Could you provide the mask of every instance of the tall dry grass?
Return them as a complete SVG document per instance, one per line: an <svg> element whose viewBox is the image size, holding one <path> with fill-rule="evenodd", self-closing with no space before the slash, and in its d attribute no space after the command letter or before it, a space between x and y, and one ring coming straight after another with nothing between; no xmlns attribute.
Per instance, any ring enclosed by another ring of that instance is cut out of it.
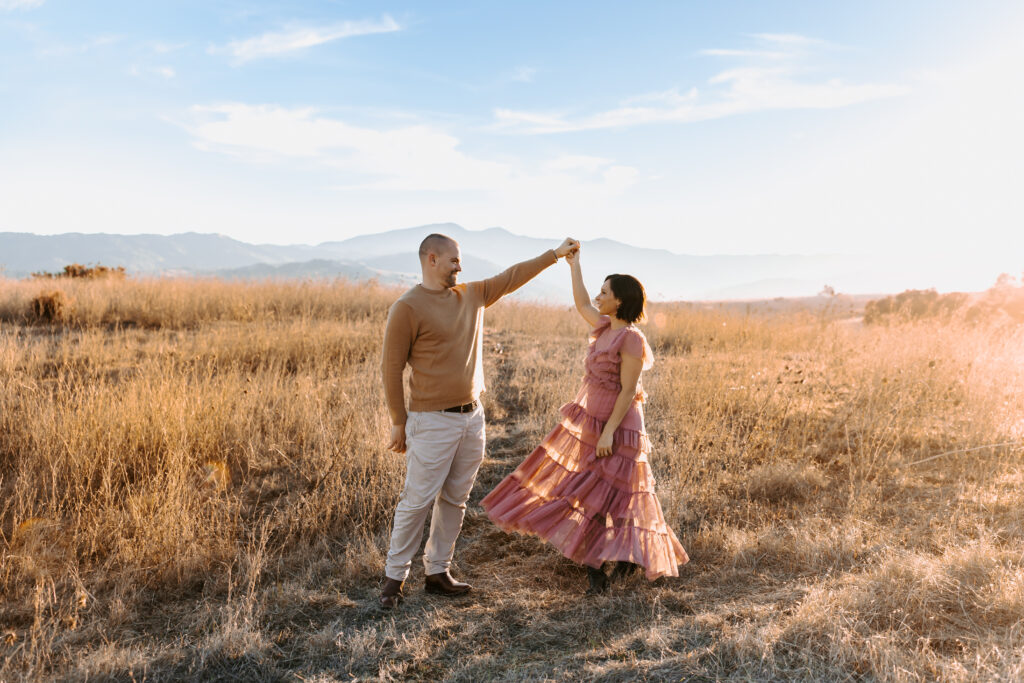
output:
<svg viewBox="0 0 1024 683"><path fill-rule="evenodd" d="M390 289L373 284L343 285L329 281L264 281L260 282L228 281L217 279L176 279L144 278L127 281L115 279L13 280L0 278L0 321L23 325L38 322L32 310L32 302L41 296L58 293L65 302L66 311L59 322L69 328L118 327L157 329L194 329L202 325L219 322L251 323L293 320L329 320L346 323L384 316L391 301Z"/></svg>
<svg viewBox="0 0 1024 683"><path fill-rule="evenodd" d="M415 594L399 614L380 614L372 605L404 461L383 449L387 427L378 378L379 347L387 308L398 292L369 284L130 280L120 281L0 281L0 680L105 677L278 679L283 676L460 679L680 677L929 680L1014 679L1021 671L1024 393L1023 334L1013 327L960 327L929 323L873 328L811 312L766 316L677 305L653 306L647 332L658 361L644 379L655 472L666 515L694 558L679 581L634 582L607 598L581 602L582 573L538 542L498 533L471 503L457 561L489 598L441 609ZM487 312L486 361L490 442L473 503L531 450L577 387L587 331L567 310L505 301ZM40 321L31 302L57 291L67 304L58 320Z"/></svg>

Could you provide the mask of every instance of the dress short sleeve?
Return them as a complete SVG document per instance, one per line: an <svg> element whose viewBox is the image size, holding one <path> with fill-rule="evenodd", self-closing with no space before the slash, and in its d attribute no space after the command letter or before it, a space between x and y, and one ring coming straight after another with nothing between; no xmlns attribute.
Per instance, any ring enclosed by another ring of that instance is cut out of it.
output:
<svg viewBox="0 0 1024 683"><path fill-rule="evenodd" d="M598 324L592 329L589 335L589 340L591 344L595 343L598 337L600 337L603 332L610 327L611 320L610 316L605 315L601 315L598 320Z"/></svg>
<svg viewBox="0 0 1024 683"><path fill-rule="evenodd" d="M620 352L642 359L643 365L643 369L646 370L653 366L653 352L642 332L634 328L630 328L625 333Z"/></svg>

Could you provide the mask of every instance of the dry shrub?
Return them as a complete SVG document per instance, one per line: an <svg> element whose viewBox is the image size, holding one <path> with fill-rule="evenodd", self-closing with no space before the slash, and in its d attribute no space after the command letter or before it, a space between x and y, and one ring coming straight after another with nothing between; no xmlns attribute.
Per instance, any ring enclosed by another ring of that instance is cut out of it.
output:
<svg viewBox="0 0 1024 683"><path fill-rule="evenodd" d="M1024 286L1015 286L1010 283L996 285L984 293L966 312L965 319L970 323L991 322L1006 322L1010 324L1019 324L1024 323Z"/></svg>
<svg viewBox="0 0 1024 683"><path fill-rule="evenodd" d="M51 290L43 292L31 300L30 305L31 314L37 320L50 323L64 321L69 314L69 304L67 296L61 290Z"/></svg>
<svg viewBox="0 0 1024 683"><path fill-rule="evenodd" d="M940 295L934 288L927 290L908 290L896 295L868 302L865 307L864 321L867 325L895 321L903 322L928 318L938 318L947 320L970 300L967 294L957 292Z"/></svg>
<svg viewBox="0 0 1024 683"><path fill-rule="evenodd" d="M124 279L126 275L124 266L110 267L101 265L89 266L75 263L65 266L62 272L56 273L45 272L45 271L33 273L32 277L38 279L73 278L98 279L105 278Z"/></svg>
<svg viewBox="0 0 1024 683"><path fill-rule="evenodd" d="M1013 325L1024 322L1024 288L1016 280L1003 274L994 286L982 293L973 295L957 292L940 294L934 290L908 290L899 294L868 302L864 311L864 323L869 324L886 324L928 319L933 319L945 322L961 320L971 324L998 324L1007 323Z"/></svg>
<svg viewBox="0 0 1024 683"><path fill-rule="evenodd" d="M845 577L834 586L822 585L811 591L792 615L779 638L779 643L806 648L806 653L833 660L858 673L885 678L900 670L917 672L906 679L981 680L1012 679L1021 672L1021 660L1014 654L1024 635L1024 574L1019 549L1003 549L983 539L962 547L950 548L938 555L898 552L866 572ZM987 656L964 657L969 652Z"/></svg>
<svg viewBox="0 0 1024 683"><path fill-rule="evenodd" d="M827 484L827 480L821 472L811 464L782 462L758 466L749 473L746 484L747 494L753 499L763 500L774 503L797 502L806 501Z"/></svg>

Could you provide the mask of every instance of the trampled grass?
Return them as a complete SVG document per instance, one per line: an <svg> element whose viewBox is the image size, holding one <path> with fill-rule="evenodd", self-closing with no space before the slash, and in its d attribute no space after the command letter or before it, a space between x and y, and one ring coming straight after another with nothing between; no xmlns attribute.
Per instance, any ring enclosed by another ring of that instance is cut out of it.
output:
<svg viewBox="0 0 1024 683"><path fill-rule="evenodd" d="M608 679L1011 680L1024 676L1024 334L1013 325L968 326L930 322L867 328L817 310L763 315L679 305L654 306L647 330L658 364L644 377L655 474L666 515L693 559L677 580L628 579L603 598L583 598L584 572L536 540L502 534L483 515L476 502L535 446L578 387L586 330L567 310L504 301L487 313L486 359L489 444L456 554L457 572L476 586L475 596L448 601L425 597L415 566L405 605L392 614L376 609L376 590L405 461L384 449L387 424L377 371L384 316L397 292L370 284L129 280L0 281L0 680L72 679L169 680L190 677L247 680L451 679L466 680ZM59 290L61 314L42 320L31 302Z"/></svg>

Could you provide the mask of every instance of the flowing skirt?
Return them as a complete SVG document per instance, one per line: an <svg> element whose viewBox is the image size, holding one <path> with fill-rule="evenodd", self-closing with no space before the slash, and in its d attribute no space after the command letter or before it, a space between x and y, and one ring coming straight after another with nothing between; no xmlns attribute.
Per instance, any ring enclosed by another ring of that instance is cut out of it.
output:
<svg viewBox="0 0 1024 683"><path fill-rule="evenodd" d="M598 568L606 561L627 561L643 566L649 581L662 576L678 576L678 566L689 561L686 552L665 521L648 461L651 446L643 427L642 404L636 400L614 436L613 455L598 459L595 447L605 424L592 413L607 417L614 402L613 392L585 384L575 400L561 407L562 421L550 432L524 462L483 499L482 504L491 520L503 530L536 535L548 542L574 562Z"/></svg>

